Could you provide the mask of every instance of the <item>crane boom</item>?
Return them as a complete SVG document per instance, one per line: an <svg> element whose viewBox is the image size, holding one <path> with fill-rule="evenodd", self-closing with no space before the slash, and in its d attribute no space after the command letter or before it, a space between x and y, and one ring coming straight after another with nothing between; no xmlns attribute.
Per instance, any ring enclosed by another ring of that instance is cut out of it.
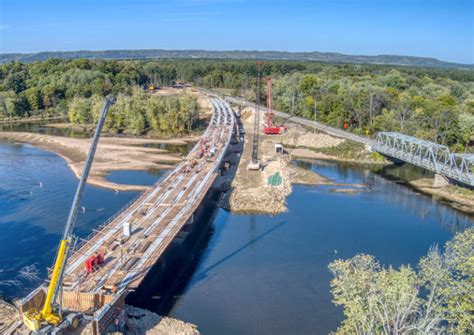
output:
<svg viewBox="0 0 474 335"><path fill-rule="evenodd" d="M27 327L34 331L39 330L42 321L46 321L48 324L57 325L62 321L61 311L55 310L55 302L61 286L65 268L70 250L73 229L76 221L78 209L82 200L84 188L92 165L101 131L103 127L106 116L111 105L115 101L110 97L106 97L103 109L98 122L84 167L71 207L61 240L47 292L45 301L42 309L39 313L36 310L25 313L24 318L24 322Z"/></svg>

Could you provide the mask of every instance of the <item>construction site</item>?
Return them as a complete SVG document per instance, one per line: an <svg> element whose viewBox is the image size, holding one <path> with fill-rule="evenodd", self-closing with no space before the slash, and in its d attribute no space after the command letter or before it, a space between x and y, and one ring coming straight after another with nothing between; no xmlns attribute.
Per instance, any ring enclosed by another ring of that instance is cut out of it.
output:
<svg viewBox="0 0 474 335"><path fill-rule="evenodd" d="M365 155L371 155L370 148L378 143L343 131L296 118L273 111L272 78L266 77L266 109L260 106L261 87L260 64L257 64L256 104L229 97L225 98L203 89L200 94L208 99L212 112L212 118L200 139L186 157L163 179L131 201L112 217L98 227L86 238L77 238L73 233L77 212L93 161L103 123L109 107L114 102L107 97L90 149L57 253L54 267L50 269L48 280L14 305L5 303L0 306L2 334L103 334L118 331L146 329L163 320L163 325L172 322L168 332L198 334L196 326L169 320L147 311L126 305L127 301L136 301L138 305L153 298L155 291L165 302L169 293L157 283L169 273L168 277L179 277L188 259L193 259L193 249L184 246L186 241L198 239L205 225L212 221L217 205L235 213L261 213L273 215L287 211L286 199L292 192L292 184L347 186L351 189L333 188L331 192L353 194L369 190L366 184L341 184L292 163L293 157L328 158L324 154L310 150L336 148L348 141L363 143ZM140 325L138 320L141 316L145 321Z"/></svg>
<svg viewBox="0 0 474 335"><path fill-rule="evenodd" d="M176 273L164 264L184 253L174 247L183 244L188 238L193 239L203 228L198 222L209 222L216 205L237 212L261 212L264 207L266 212L274 214L285 210L285 199L291 192L291 183L314 184L330 184L329 180L314 173L291 164L282 143L282 138L287 132L286 126L275 125L272 107L272 78L266 78L267 109L263 114L259 110L235 105L235 113L227 101L211 94L206 94L212 110L212 117L205 132L186 158L152 188L146 190L84 238L74 237L73 229L83 192L93 161L104 119L113 101L107 98L87 159L83 166L79 184L57 253L55 264L50 270L48 280L14 305L2 305L3 334L30 333L60 334L64 333L101 334L120 330L141 328L130 320L137 319L129 313L145 315L146 325L157 318L143 310L139 312L126 304L126 299L141 302L150 299L150 289L156 289L156 280L164 275L164 271ZM179 326L179 321L175 320L171 323Z"/></svg>
<svg viewBox="0 0 474 335"><path fill-rule="evenodd" d="M18 303L16 317L11 317L14 308L6 303L2 310L4 324L9 326L1 333L10 334L36 332L48 334L61 334L80 327L83 333L100 334L116 330L117 324L127 322L124 317L125 297L140 286L170 244L184 239L188 230L208 200L221 193L218 186L226 183L226 171L230 166L224 162L233 136L238 132L233 111L225 100L210 98L213 115L208 127L199 141L183 161L151 190L144 192L115 215L94 230L89 237L82 239L75 238L72 234L73 224L84 186L97 143L94 139L72 208L55 263L48 281L36 289ZM104 109L104 118L108 108L107 103Z"/></svg>

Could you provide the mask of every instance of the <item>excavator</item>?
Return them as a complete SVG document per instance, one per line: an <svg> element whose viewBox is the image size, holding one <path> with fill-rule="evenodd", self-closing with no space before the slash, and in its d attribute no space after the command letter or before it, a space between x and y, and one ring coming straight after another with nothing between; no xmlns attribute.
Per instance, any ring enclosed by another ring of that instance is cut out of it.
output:
<svg viewBox="0 0 474 335"><path fill-rule="evenodd" d="M115 101L113 97L107 96L105 100L104 104L92 141L87 158L71 207L59 246L57 253L44 304L40 312L34 308L27 311L23 314L23 322L26 327L35 332L40 331L42 327L47 325L56 326L63 322L63 317L61 307L61 303L57 304L56 301L61 289L65 268L71 249L71 245L73 242L73 230L76 220L78 210L82 200L84 188L88 178L95 154L100 134L104 124L105 119L110 107Z"/></svg>

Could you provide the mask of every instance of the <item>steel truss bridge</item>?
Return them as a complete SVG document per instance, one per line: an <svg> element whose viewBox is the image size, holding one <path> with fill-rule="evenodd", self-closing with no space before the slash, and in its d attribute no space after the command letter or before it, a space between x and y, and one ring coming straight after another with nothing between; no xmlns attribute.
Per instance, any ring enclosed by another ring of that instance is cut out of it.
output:
<svg viewBox="0 0 474 335"><path fill-rule="evenodd" d="M372 149L379 152L384 155L392 157L432 171L447 178L469 186L474 187L474 154L460 154L450 152L448 147L435 143L423 140L396 132L379 132L375 140L371 145Z"/></svg>

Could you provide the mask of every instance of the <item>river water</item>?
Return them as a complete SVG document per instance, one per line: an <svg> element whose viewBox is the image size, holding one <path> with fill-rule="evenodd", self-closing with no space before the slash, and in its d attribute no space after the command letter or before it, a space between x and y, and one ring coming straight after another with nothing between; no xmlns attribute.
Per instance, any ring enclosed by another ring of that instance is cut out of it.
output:
<svg viewBox="0 0 474 335"><path fill-rule="evenodd" d="M201 259L182 294L178 297L170 312L171 316L197 324L205 334L326 334L335 330L342 318L342 312L332 304L329 284L331 277L327 265L337 258L349 258L358 253L374 254L383 264L397 267L403 264L416 265L419 258L426 254L430 246L436 243L442 245L451 237L453 232L461 230L474 222L471 218L425 196L416 193L405 186L389 181L367 170L320 161L311 163L302 162L298 164L342 183L366 183L372 191L353 195L331 192L330 187L296 186L288 199L288 212L277 216L253 215L233 215L223 210L218 211L211 230L208 245L202 252Z"/></svg>
<svg viewBox="0 0 474 335"><path fill-rule="evenodd" d="M206 242L198 251L199 256L189 276L181 279L183 288L176 297L173 305L167 311L170 316L194 323L206 334L326 334L336 328L342 317L341 310L332 304L329 290L330 274L327 268L329 263L337 258L347 258L359 253L373 254L385 265L415 264L433 243L444 244L457 231L473 224L473 219L425 196L369 170L320 161L295 163L343 183L364 183L369 185L371 191L352 195L332 192L330 187L295 186L288 200L289 212L275 216L255 215L234 215L219 208L208 228ZM0 281L15 279L18 269L25 265L36 264L43 279L46 275L45 268L51 265L77 182L64 160L56 155L29 146L0 142L0 270ZM77 236L84 236L135 197L137 192L115 192L87 185L83 202L84 212L80 212L76 229ZM161 172L113 172L108 178L117 182L128 183L151 184L161 177ZM37 284L23 281L20 287L0 285L0 292L9 297L19 297ZM391 170L392 179L398 174Z"/></svg>

